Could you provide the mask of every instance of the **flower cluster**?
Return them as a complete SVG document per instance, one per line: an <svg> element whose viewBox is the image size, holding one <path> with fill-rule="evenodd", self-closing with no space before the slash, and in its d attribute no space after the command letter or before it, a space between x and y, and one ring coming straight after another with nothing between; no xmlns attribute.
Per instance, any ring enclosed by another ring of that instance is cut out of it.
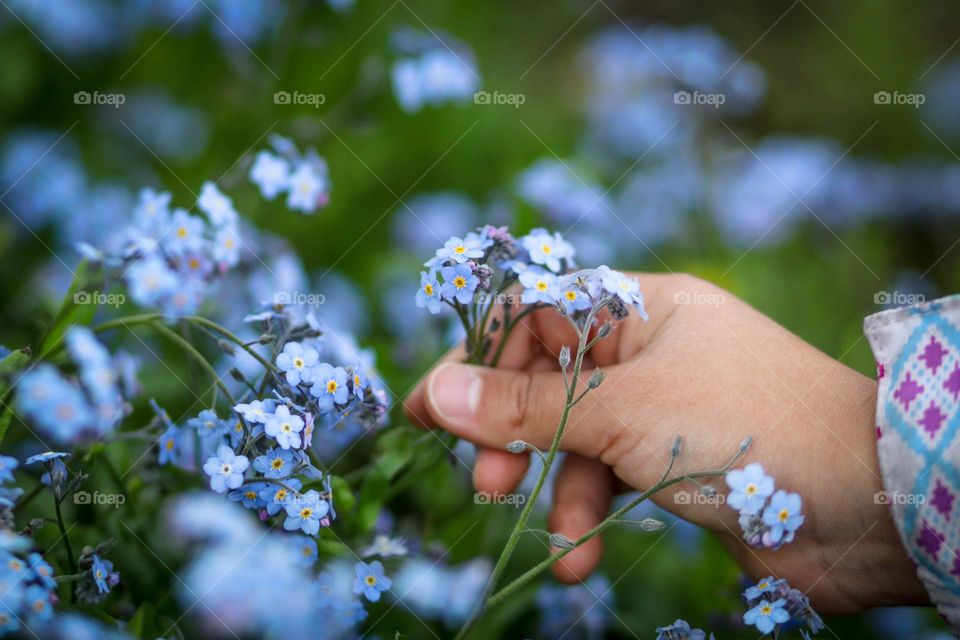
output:
<svg viewBox="0 0 960 640"><path fill-rule="evenodd" d="M143 189L133 214L134 222L128 229L123 247L117 252L106 252L84 243L78 247L84 256L114 271L117 278L124 281L133 300L143 306L161 309L168 317L178 317L194 313L208 294L210 286L229 269L239 262L242 243L239 231L239 218L230 198L221 192L215 183L207 181L202 187L196 205L206 216L200 217L182 208L171 208L171 193Z"/></svg>
<svg viewBox="0 0 960 640"><path fill-rule="evenodd" d="M435 31L431 30L430 34L404 30L394 34L394 45L399 54L391 72L395 96L402 109L411 113L419 111L426 105L438 105L448 102L463 102L470 98L477 89L480 79L473 57L466 47L448 36L441 40Z"/></svg>
<svg viewBox="0 0 960 640"><path fill-rule="evenodd" d="M537 601L541 614L541 622L540 626L542 637L558 638L570 633L572 637L599 638L605 637L605 633L611 621L611 612L615 606L615 598L609 580L601 575L595 575L582 584L573 586L545 585L537 591Z"/></svg>
<svg viewBox="0 0 960 640"><path fill-rule="evenodd" d="M744 468L730 471L725 478L726 483L731 490L727 498L727 504L738 511L740 515L739 521L745 541L752 546L773 549L792 541L798 528L803 524L802 501L800 495L782 490L776 490L773 478L765 473L761 463L751 463Z"/></svg>
<svg viewBox="0 0 960 640"><path fill-rule="evenodd" d="M118 363L96 339L91 331L84 327L73 327L66 333L65 340L67 349L76 367L76 377L67 377L51 364L40 363L20 378L17 400L19 409L45 435L60 443L94 440L111 434L129 410L121 392L121 386L117 376Z"/></svg>
<svg viewBox="0 0 960 640"><path fill-rule="evenodd" d="M419 557L410 559L403 563L396 576L394 591L404 604L419 616L429 620L440 620L450 627L462 625L479 601L485 584L491 573L491 562L485 558L476 558L458 565L450 566L439 560Z"/></svg>
<svg viewBox="0 0 960 640"><path fill-rule="evenodd" d="M258 151L248 177L259 189L264 198L271 200L281 194L286 193L286 206L292 210L298 210L305 214L312 214L329 203L331 185L326 161L312 149L302 154L291 140L274 134L271 138L272 151Z"/></svg>
<svg viewBox="0 0 960 640"><path fill-rule="evenodd" d="M656 640L706 640L707 636L703 630L695 628L691 628L690 624L681 619L677 619L675 622L664 627L658 627L656 630L657 633ZM714 637L712 633L709 638L713 640Z"/></svg>
<svg viewBox="0 0 960 640"><path fill-rule="evenodd" d="M538 228L519 238L514 238L504 226L499 228L487 225L460 237L451 237L425 265L429 270L421 272L421 283L416 295L417 305L437 315L445 304L454 309L467 333L466 348L474 361L484 362L491 343L490 335L502 325L506 334L526 312L551 305L580 325L588 319L593 321L601 310L607 309L613 320L623 320L633 308L643 319L647 318L638 281L606 266L573 271L575 250L559 233ZM503 319L490 320L492 308L499 303L504 307ZM520 291L519 296L512 295L511 291ZM517 312L522 305L527 310Z"/></svg>
<svg viewBox="0 0 960 640"><path fill-rule="evenodd" d="M776 638L781 631L792 628L800 628L801 635L807 639L824 628L823 621L810 605L809 598L800 591L790 587L786 580L767 577L747 589L743 594L748 609L743 616L744 623L755 626L764 635L772 632Z"/></svg>
<svg viewBox="0 0 960 640"><path fill-rule="evenodd" d="M330 562L318 576L310 568L316 556L316 542L299 536L293 545L289 535L262 532L236 505L217 500L206 494L180 496L169 508L167 520L176 541L201 543L203 548L186 569L180 594L183 606L191 608L202 600L203 606L197 607L198 616L211 635L235 633L245 636L338 638L351 637L352 629L368 616L354 586L358 580L364 585L363 595L372 602L391 586L379 563L349 565L339 561ZM277 598L282 598L282 615L277 615Z"/></svg>

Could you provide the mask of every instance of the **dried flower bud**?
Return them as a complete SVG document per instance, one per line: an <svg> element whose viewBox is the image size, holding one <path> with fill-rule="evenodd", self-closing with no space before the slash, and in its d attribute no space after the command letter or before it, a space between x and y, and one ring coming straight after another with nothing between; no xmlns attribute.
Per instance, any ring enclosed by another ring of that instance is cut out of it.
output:
<svg viewBox="0 0 960 640"><path fill-rule="evenodd" d="M718 492L716 488L711 485L703 485L701 488L701 492L704 496L708 498L712 498L716 496Z"/></svg>
<svg viewBox="0 0 960 640"><path fill-rule="evenodd" d="M236 380L242 383L246 382L246 379L244 375L240 370L233 366L229 371L230 375Z"/></svg>
<svg viewBox="0 0 960 640"><path fill-rule="evenodd" d="M559 358L558 358L560 366L564 369L568 367L571 361L571 352L569 346L563 345L560 351Z"/></svg>
<svg viewBox="0 0 960 640"><path fill-rule="evenodd" d="M258 343L262 345L267 345L271 344L275 341L277 336L273 334L265 333L258 338Z"/></svg>
<svg viewBox="0 0 960 640"><path fill-rule="evenodd" d="M741 443L739 446L739 453L741 454L747 451L750 447L752 443L752 436L747 436Z"/></svg>
<svg viewBox="0 0 960 640"><path fill-rule="evenodd" d="M597 370L590 378L588 381L588 389L595 389L601 385L605 378L605 372L602 370Z"/></svg>
<svg viewBox="0 0 960 640"><path fill-rule="evenodd" d="M625 303L618 297L613 297L608 306L611 317L614 321L623 321L629 314L629 309Z"/></svg>
<svg viewBox="0 0 960 640"><path fill-rule="evenodd" d="M682 450L682 436L677 435L675 439L671 448L671 456L675 458L681 454Z"/></svg>
<svg viewBox="0 0 960 640"><path fill-rule="evenodd" d="M474 275L478 278L479 282L477 286L478 290L486 291L490 289L493 272L492 268L484 264L479 265L474 265L473 271Z"/></svg>
<svg viewBox="0 0 960 640"><path fill-rule="evenodd" d="M662 521L652 518L645 518L639 522L639 525L642 530L650 532L660 530L666 527L666 523Z"/></svg>
<svg viewBox="0 0 960 640"><path fill-rule="evenodd" d="M551 546L563 549L567 549L571 550L576 548L576 544L564 535L557 533L550 533L549 538L549 542Z"/></svg>

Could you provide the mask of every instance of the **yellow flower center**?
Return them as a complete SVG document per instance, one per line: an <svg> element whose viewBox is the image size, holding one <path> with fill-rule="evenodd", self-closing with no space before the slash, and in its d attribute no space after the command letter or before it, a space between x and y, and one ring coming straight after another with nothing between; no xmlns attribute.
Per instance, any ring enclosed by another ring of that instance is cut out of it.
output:
<svg viewBox="0 0 960 640"><path fill-rule="evenodd" d="M768 587L769 583L765 582L762 582L757 585L759 589L765 589Z"/></svg>
<svg viewBox="0 0 960 640"><path fill-rule="evenodd" d="M358 387L362 384L361 383L359 375L355 374L354 373L353 380L354 384L357 388Z"/></svg>
<svg viewBox="0 0 960 640"><path fill-rule="evenodd" d="M177 236L182 239L187 237L188 235L188 230L184 227L182 226L177 229Z"/></svg>
<svg viewBox="0 0 960 640"><path fill-rule="evenodd" d="M766 616L771 614L772 612L772 607L768 605L764 605L766 606L761 607L761 614Z"/></svg>
<svg viewBox="0 0 960 640"><path fill-rule="evenodd" d="M312 508L306 507L307 508L303 508L300 512L300 516L302 519L306 519L310 518L313 512Z"/></svg>
<svg viewBox="0 0 960 640"><path fill-rule="evenodd" d="M256 499L257 495L256 492L252 491L253 490L248 490L245 495L245 496L248 500L252 500Z"/></svg>
<svg viewBox="0 0 960 640"><path fill-rule="evenodd" d="M200 265L200 261L196 258L192 258L188 260L188 264L190 268L194 270L198 269Z"/></svg>
<svg viewBox="0 0 960 640"><path fill-rule="evenodd" d="M366 575L365 581L368 586L373 586L377 583L376 577L372 575L368 575L367 577Z"/></svg>
<svg viewBox="0 0 960 640"><path fill-rule="evenodd" d="M457 245L459 246L454 247L453 252L457 254L464 254L466 251L466 247L462 245Z"/></svg>
<svg viewBox="0 0 960 640"><path fill-rule="evenodd" d="M758 489L756 485L752 484L748 484L745 488L745 493L752 496L756 493Z"/></svg>
<svg viewBox="0 0 960 640"><path fill-rule="evenodd" d="M290 433L292 430L290 423L283 423L285 424L281 425L281 430L286 433Z"/></svg>
<svg viewBox="0 0 960 640"><path fill-rule="evenodd" d="M282 468L284 463L282 459L280 458L276 458L272 461L271 466L273 469L278 470Z"/></svg>
<svg viewBox="0 0 960 640"><path fill-rule="evenodd" d="M165 445L167 450L173 450L175 447L175 442L173 438L171 438L166 441L166 445Z"/></svg>
<svg viewBox="0 0 960 640"><path fill-rule="evenodd" d="M460 276L455 277L453 282L456 288L459 289L466 287L466 278Z"/></svg>
<svg viewBox="0 0 960 640"><path fill-rule="evenodd" d="M327 382L326 387L328 393L332 394L336 392L339 386L336 380L332 379Z"/></svg>
<svg viewBox="0 0 960 640"><path fill-rule="evenodd" d="M234 246L234 240L231 238L227 238L224 242L224 246L228 249L232 249Z"/></svg>
<svg viewBox="0 0 960 640"><path fill-rule="evenodd" d="M565 293L565 297L567 300L572 302L576 300L577 296L576 292L571 290Z"/></svg>
<svg viewBox="0 0 960 640"><path fill-rule="evenodd" d="M302 369L304 365L304 361L300 358L298 357L293 360L294 367L298 369Z"/></svg>
<svg viewBox="0 0 960 640"><path fill-rule="evenodd" d="M789 518L790 514L789 510L785 508L780 511L778 515L778 519L782 522L784 522Z"/></svg>
<svg viewBox="0 0 960 640"><path fill-rule="evenodd" d="M434 291L434 288L432 284L428 283L424 285L424 292L425 292L427 296L432 296Z"/></svg>
<svg viewBox="0 0 960 640"><path fill-rule="evenodd" d="M535 286L536 289L541 292L546 291L547 291L548 287L547 283L544 281L538 281Z"/></svg>
<svg viewBox="0 0 960 640"><path fill-rule="evenodd" d="M275 502L281 502L285 500L287 496L287 491L282 488L276 491L274 498Z"/></svg>
<svg viewBox="0 0 960 640"><path fill-rule="evenodd" d="M543 246L542 244L541 250L543 253L548 255L552 253L552 248L548 245L544 244Z"/></svg>

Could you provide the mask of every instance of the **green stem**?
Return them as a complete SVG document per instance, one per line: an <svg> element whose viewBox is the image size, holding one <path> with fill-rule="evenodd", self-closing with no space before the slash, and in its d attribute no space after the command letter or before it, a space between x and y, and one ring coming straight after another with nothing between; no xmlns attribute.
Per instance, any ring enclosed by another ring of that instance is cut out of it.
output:
<svg viewBox="0 0 960 640"><path fill-rule="evenodd" d="M59 497L52 491L58 527L65 545L66 552L71 575L77 573L77 568L75 558L70 540L68 536L61 510ZM76 595L75 590L71 589L71 602L76 604Z"/></svg>
<svg viewBox="0 0 960 640"><path fill-rule="evenodd" d="M521 319L533 312L546 307L538 303L527 307L514 318L511 320L508 313L505 314L503 334L493 358L489 366L495 368L498 364L501 356L508 341L510 335Z"/></svg>
<svg viewBox="0 0 960 640"><path fill-rule="evenodd" d="M561 441L573 404L575 391L581 371L589 330L596 313L592 310L587 318L582 331L577 328L579 344L563 411L551 445L536 483L496 563L478 604L456 636L456 640L463 640L469 636L488 606L488 600L514 552L521 534L527 527L527 522L537 501L559 449ZM514 325L529 309L529 308L514 319ZM508 337L505 332L504 343Z"/></svg>
<svg viewBox="0 0 960 640"><path fill-rule="evenodd" d="M221 335L225 338L243 349L260 363L268 371L274 373L278 373L279 369L269 361L264 358L236 335L224 327L214 322L202 317L196 316L187 316L185 319L190 322L209 329Z"/></svg>
<svg viewBox="0 0 960 640"><path fill-rule="evenodd" d="M155 331L173 341L185 351L188 355L192 357L199 366L204 369L217 386L224 394L232 406L236 404L236 400L221 379L219 375L214 368L209 362L191 343L162 323L155 321L149 324Z"/></svg>

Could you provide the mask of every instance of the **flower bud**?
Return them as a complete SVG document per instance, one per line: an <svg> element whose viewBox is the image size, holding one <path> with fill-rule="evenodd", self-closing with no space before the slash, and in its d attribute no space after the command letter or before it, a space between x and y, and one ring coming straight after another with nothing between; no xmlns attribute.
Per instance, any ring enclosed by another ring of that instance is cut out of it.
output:
<svg viewBox="0 0 960 640"><path fill-rule="evenodd" d="M522 453L526 450L529 445L525 441L521 440L516 440L507 444L505 448L508 452L517 454Z"/></svg>
<svg viewBox="0 0 960 640"><path fill-rule="evenodd" d="M612 324L608 322L602 325L598 331L598 338L605 338L611 333L612 329Z"/></svg>
<svg viewBox="0 0 960 640"><path fill-rule="evenodd" d="M747 451L750 447L752 443L752 436L747 436L741 443L739 446L739 453L741 454Z"/></svg>
<svg viewBox="0 0 960 640"><path fill-rule="evenodd" d="M550 545L558 548L571 550L576 548L576 544L564 535L557 533L550 533L549 540Z"/></svg>
<svg viewBox="0 0 960 640"><path fill-rule="evenodd" d="M222 339L217 341L218 348L225 353L229 355L235 355L235 350L232 344L225 340Z"/></svg>
<svg viewBox="0 0 960 640"><path fill-rule="evenodd" d="M560 366L565 369L569 366L571 359L571 352L569 346L563 345L560 351L559 358L558 358Z"/></svg>
<svg viewBox="0 0 960 640"><path fill-rule="evenodd" d="M258 343L262 345L267 345L271 344L275 341L277 336L273 334L265 333L258 338Z"/></svg>
<svg viewBox="0 0 960 640"><path fill-rule="evenodd" d="M639 525L642 530L650 532L660 530L666 527L666 523L662 521L652 518L645 518L639 522Z"/></svg>
<svg viewBox="0 0 960 640"><path fill-rule="evenodd" d="M671 456L675 458L681 454L682 450L682 435L677 435L675 439L671 448Z"/></svg>
<svg viewBox="0 0 960 640"><path fill-rule="evenodd" d="M595 389L601 385L605 378L605 372L602 370L597 370L590 378L588 381L588 389Z"/></svg>

